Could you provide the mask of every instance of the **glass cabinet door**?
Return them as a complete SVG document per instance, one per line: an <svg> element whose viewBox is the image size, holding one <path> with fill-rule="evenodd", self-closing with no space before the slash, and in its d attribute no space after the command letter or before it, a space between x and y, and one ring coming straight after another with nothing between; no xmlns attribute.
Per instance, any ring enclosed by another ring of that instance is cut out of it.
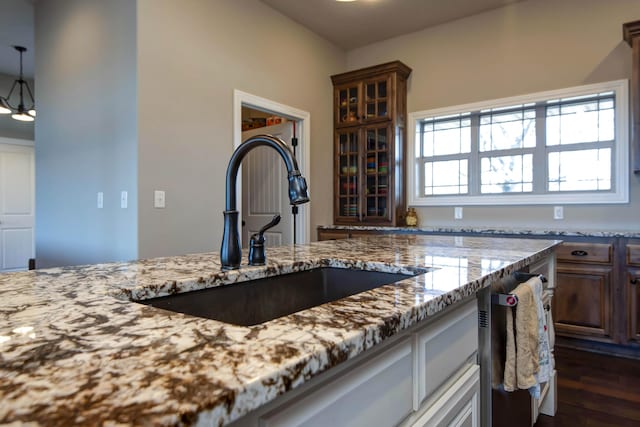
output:
<svg viewBox="0 0 640 427"><path fill-rule="evenodd" d="M359 148L358 129L337 133L338 153L337 161L338 175L336 194L338 194L337 215L341 217L350 218L357 220L360 218L360 206L359 197L360 193L359 182Z"/></svg>
<svg viewBox="0 0 640 427"><path fill-rule="evenodd" d="M360 85L356 84L351 85L345 85L336 88L336 99L337 105L335 109L337 113L336 122L338 124L355 124L360 118L359 104L360 98Z"/></svg>
<svg viewBox="0 0 640 427"><path fill-rule="evenodd" d="M390 110L391 106L389 92L389 79L386 75L384 78L369 80L365 81L363 86L364 96L364 119L368 120L384 118L388 118L391 114Z"/></svg>
<svg viewBox="0 0 640 427"><path fill-rule="evenodd" d="M376 220L389 219L391 215L391 200L390 193L393 189L391 187L393 183L391 178L392 174L391 168L393 167L390 156L389 143L391 140L391 126L386 125L376 127L372 126L365 128L365 153L364 151L366 185L364 191L366 195L366 207L364 213L367 219Z"/></svg>

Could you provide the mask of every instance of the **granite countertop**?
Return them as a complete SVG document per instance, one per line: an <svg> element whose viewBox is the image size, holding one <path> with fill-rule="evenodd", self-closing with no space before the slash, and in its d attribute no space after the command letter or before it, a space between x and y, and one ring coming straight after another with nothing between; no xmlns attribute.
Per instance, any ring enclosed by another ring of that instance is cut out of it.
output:
<svg viewBox="0 0 640 427"><path fill-rule="evenodd" d="M177 425L193 423L200 414L220 425L232 421L337 364L354 357L388 337L474 294L489 283L551 253L559 241L443 236L393 235L267 249L268 265L256 268L243 265L239 271L221 272L218 253L200 254L126 262L0 274L0 423L55 425L90 424L134 424ZM170 312L129 301L227 284L254 278L306 269L316 266L354 267L394 272L429 268L433 271L248 328Z"/></svg>
<svg viewBox="0 0 640 427"><path fill-rule="evenodd" d="M581 230L542 228L517 228L495 227L473 226L430 226L408 227L374 226L332 225L318 226L319 230L335 230L372 231L428 233L470 233L502 236L503 235L534 236L563 237L561 236L572 237L633 238L640 238L640 231L636 230Z"/></svg>

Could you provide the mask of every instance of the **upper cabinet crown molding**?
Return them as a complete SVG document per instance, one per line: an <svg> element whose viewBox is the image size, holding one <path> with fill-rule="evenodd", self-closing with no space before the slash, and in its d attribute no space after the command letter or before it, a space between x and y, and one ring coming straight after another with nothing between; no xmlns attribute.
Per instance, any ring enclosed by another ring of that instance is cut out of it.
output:
<svg viewBox="0 0 640 427"><path fill-rule="evenodd" d="M636 37L640 36L640 20L636 21L630 22L623 24L623 37L626 42L632 47L632 39Z"/></svg>
<svg viewBox="0 0 640 427"><path fill-rule="evenodd" d="M393 61L381 64L343 73L330 76L334 85L342 84L356 80L363 80L378 76L385 73L397 73L398 76L404 79L408 78L412 71L412 69L400 61Z"/></svg>

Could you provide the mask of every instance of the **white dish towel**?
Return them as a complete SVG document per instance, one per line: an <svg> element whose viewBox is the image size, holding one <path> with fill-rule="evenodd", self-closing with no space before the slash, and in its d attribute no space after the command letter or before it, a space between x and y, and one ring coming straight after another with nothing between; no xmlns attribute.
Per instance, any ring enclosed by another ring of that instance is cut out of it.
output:
<svg viewBox="0 0 640 427"><path fill-rule="evenodd" d="M546 314L543 305L543 284L540 278L537 276L530 279L525 283L532 289L536 306L538 321L538 329L539 343L538 347L539 363L539 369L536 375L537 384L529 389L530 394L536 399L540 399L540 384L547 382L551 376L554 368L554 362L549 340L549 335Z"/></svg>

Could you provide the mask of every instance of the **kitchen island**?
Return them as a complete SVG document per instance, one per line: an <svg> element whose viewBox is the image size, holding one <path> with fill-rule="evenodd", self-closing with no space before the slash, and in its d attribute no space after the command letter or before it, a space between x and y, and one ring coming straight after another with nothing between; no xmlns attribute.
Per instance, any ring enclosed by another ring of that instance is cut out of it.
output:
<svg viewBox="0 0 640 427"><path fill-rule="evenodd" d="M172 425L202 423L225 425L300 389L388 342L403 333L470 299L497 280L551 257L559 241L473 237L391 235L267 249L267 266L242 266L239 270L221 271L217 252L128 262L48 269L0 275L0 423L35 423L43 425L102 424L137 424ZM131 301L219 286L323 266L364 269L400 273L421 273L410 278L253 326L246 327L170 312Z"/></svg>

